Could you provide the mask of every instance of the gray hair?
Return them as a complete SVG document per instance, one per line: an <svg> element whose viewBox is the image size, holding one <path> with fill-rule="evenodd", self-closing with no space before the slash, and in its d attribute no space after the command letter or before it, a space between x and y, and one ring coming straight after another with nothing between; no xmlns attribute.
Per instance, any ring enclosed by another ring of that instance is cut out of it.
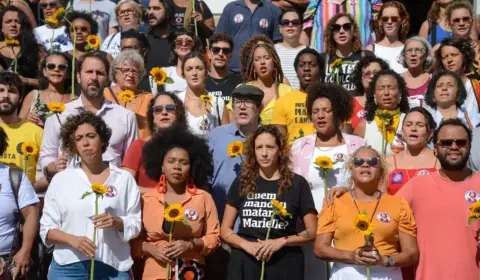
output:
<svg viewBox="0 0 480 280"><path fill-rule="evenodd" d="M420 36L414 36L408 39L407 39L404 45L404 49L402 50L401 55L403 67L408 68L408 66L406 62L406 55L405 50L409 42L416 41L421 42L426 50L426 54L425 52L426 58L423 67L425 70L429 69L433 66L435 59L432 47L428 41L424 38Z"/></svg>
<svg viewBox="0 0 480 280"><path fill-rule="evenodd" d="M110 67L110 80L116 83L117 81L115 77L116 69L119 65L126 61L129 61L133 63L136 67L139 72L139 79L141 80L144 75L146 70L145 69L144 58L135 50L124 50L126 51L121 51L119 55L114 59Z"/></svg>
<svg viewBox="0 0 480 280"><path fill-rule="evenodd" d="M138 24L140 25L142 23L143 11L139 4L133 0L123 0L119 1L115 8L115 14L118 19L118 13L120 9L121 6L125 4L131 4L133 7L135 11L135 15L138 20Z"/></svg>

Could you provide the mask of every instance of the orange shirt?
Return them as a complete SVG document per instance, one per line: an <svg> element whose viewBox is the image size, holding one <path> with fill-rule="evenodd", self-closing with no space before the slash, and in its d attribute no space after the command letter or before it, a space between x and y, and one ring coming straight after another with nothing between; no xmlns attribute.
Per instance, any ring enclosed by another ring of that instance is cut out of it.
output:
<svg viewBox="0 0 480 280"><path fill-rule="evenodd" d="M203 240L204 244L204 248L200 253L196 251L188 251L181 256L182 259L192 260L204 264L204 256L211 252L220 245L220 228L217 211L213 199L210 194L202 190L198 189L196 194L192 195L186 192L186 198L182 205L184 209L185 216L190 225L190 227L176 221L173 235L175 239L189 240L193 238L199 238ZM143 207L143 224L146 236L143 241L156 245L168 243L168 233L165 233L162 228L164 219L164 194L157 191L157 188L143 195L144 204ZM166 279L166 263L159 262L151 257L146 257L143 280Z"/></svg>
<svg viewBox="0 0 480 280"><path fill-rule="evenodd" d="M152 134L148 127L147 116L148 107L150 102L153 98L153 94L144 92L145 93L137 95L133 101L127 103L126 108L136 114L138 128L139 130L139 138L144 139ZM125 103L119 100L117 96L113 96L109 88L104 88L104 97L108 100L115 103L125 107Z"/></svg>
<svg viewBox="0 0 480 280"><path fill-rule="evenodd" d="M413 214L408 204L404 199L384 193L383 193L372 221L374 225L373 233L374 245L382 255L393 255L399 253L399 231L412 236L416 236L416 226ZM353 202L351 194L347 192L339 198L335 198L334 203L330 206L325 206L320 214L318 224L317 234L334 232L334 244L336 249L341 250L352 251L365 245L365 238L354 230L354 221L359 212ZM358 207L361 212L366 211L368 217L371 217L378 200L367 202L356 200Z"/></svg>

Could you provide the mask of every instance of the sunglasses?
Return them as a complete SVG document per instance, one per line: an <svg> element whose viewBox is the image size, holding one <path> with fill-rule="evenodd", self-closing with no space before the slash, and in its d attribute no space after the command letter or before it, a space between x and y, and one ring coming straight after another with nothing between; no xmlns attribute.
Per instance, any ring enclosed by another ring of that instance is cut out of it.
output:
<svg viewBox="0 0 480 280"><path fill-rule="evenodd" d="M48 3L40 3L40 5L39 5L41 9L43 9L47 7L52 8L54 8L58 6L60 4L56 2L50 2Z"/></svg>
<svg viewBox="0 0 480 280"><path fill-rule="evenodd" d="M390 22L388 21L391 20L391 22L395 23L399 21L400 19L400 17L398 16L383 16L379 19L384 23Z"/></svg>
<svg viewBox="0 0 480 280"><path fill-rule="evenodd" d="M222 50L223 54L228 55L232 52L232 49L230 48L213 47L212 47L211 49L213 54L218 55Z"/></svg>
<svg viewBox="0 0 480 280"><path fill-rule="evenodd" d="M466 139L442 139L437 142L437 145L443 148L449 148L453 146L453 143L455 143L458 148L465 148L468 144L470 142Z"/></svg>
<svg viewBox="0 0 480 280"><path fill-rule="evenodd" d="M48 63L47 62L46 67L48 70L52 70L52 71L58 68L60 71L64 71L67 70L68 66L65 64L60 64Z"/></svg>
<svg viewBox="0 0 480 280"><path fill-rule="evenodd" d="M343 30L347 32L351 31L353 26L352 23L346 23L342 25L338 24L333 24L332 30L334 31L332 32L340 32L340 31L343 27Z"/></svg>
<svg viewBox="0 0 480 280"><path fill-rule="evenodd" d="M188 39L176 39L175 41L175 45L177 48L180 47L184 46L187 47L193 47L194 42L192 41L194 40Z"/></svg>
<svg viewBox="0 0 480 280"><path fill-rule="evenodd" d="M164 108L165 109L167 113L171 113L175 111L176 109L176 105L174 104L168 104L166 105L161 105L153 106L153 111L155 114L159 114L163 112Z"/></svg>
<svg viewBox="0 0 480 280"><path fill-rule="evenodd" d="M380 159L377 157L371 157L369 158L355 158L353 159L353 163L354 167L358 168L363 166L365 162L370 167L374 167L378 166Z"/></svg>
<svg viewBox="0 0 480 280"><path fill-rule="evenodd" d="M460 24L462 22L470 23L469 22L471 21L471 17L464 17L460 18L455 18L451 20L455 25Z"/></svg>
<svg viewBox="0 0 480 280"><path fill-rule="evenodd" d="M291 25L295 27L300 26L301 24L301 23L300 19L297 19L291 20L284 19L280 21L280 23L283 27L287 27L287 26Z"/></svg>
<svg viewBox="0 0 480 280"><path fill-rule="evenodd" d="M77 33L80 32L85 33L89 33L90 31L91 30L87 27L83 26L73 26L70 28L70 32L72 32L76 31Z"/></svg>

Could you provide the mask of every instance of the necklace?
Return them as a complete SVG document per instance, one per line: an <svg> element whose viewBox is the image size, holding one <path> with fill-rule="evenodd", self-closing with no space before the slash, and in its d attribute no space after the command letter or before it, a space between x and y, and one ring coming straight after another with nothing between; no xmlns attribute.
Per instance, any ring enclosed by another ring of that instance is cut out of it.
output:
<svg viewBox="0 0 480 280"><path fill-rule="evenodd" d="M216 79L210 76L209 77L210 79L215 85L220 86L224 85L229 79L230 77L230 73L224 78L220 79ZM223 80L223 82L216 82L216 80Z"/></svg>
<svg viewBox="0 0 480 280"><path fill-rule="evenodd" d="M377 191L380 193L377 196L377 202L373 212L370 218L370 221L371 223L376 212L380 202L382 196L382 192L381 191ZM353 190L351 190L350 193L352 197L352 201L354 204L358 212L358 214L361 214L361 212L356 202L356 197Z"/></svg>

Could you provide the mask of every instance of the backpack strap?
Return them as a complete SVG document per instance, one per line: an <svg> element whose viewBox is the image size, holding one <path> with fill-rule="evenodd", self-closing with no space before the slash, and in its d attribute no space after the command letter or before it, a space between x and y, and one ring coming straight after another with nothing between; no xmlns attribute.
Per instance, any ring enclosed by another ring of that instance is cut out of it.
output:
<svg viewBox="0 0 480 280"><path fill-rule="evenodd" d="M220 100L218 99L222 97L215 97L217 98L216 103L217 118L218 120L218 126L221 126L221 118L219 110L219 104L218 106L219 101Z"/></svg>
<svg viewBox="0 0 480 280"><path fill-rule="evenodd" d="M20 209L18 201L19 191L22 179L23 171L22 169L17 168L13 167L9 167L9 178L12 190L14 196L18 211L20 211Z"/></svg>
<svg viewBox="0 0 480 280"><path fill-rule="evenodd" d="M432 46L436 45L437 37L436 39L437 33L437 23L431 22L429 19L429 27L431 35L431 44Z"/></svg>

